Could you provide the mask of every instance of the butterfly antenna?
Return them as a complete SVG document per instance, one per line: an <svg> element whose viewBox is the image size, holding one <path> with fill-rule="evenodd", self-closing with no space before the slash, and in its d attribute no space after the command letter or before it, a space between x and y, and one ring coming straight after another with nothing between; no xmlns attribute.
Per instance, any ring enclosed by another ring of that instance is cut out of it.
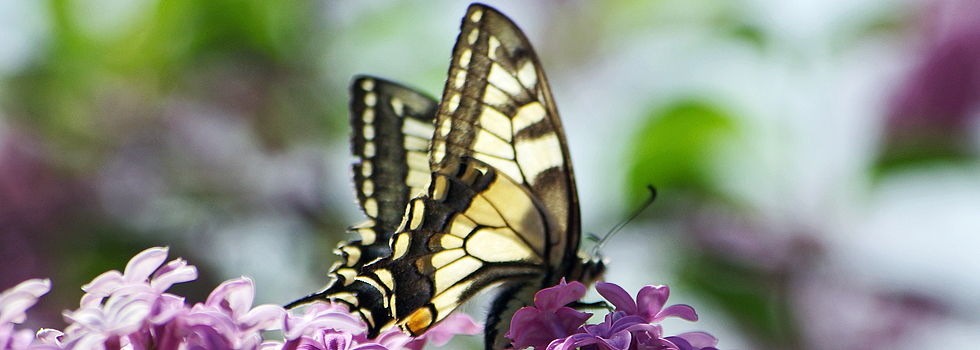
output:
<svg viewBox="0 0 980 350"><path fill-rule="evenodd" d="M646 186L651 193L650 199L638 210L631 216L614 226L593 248L591 254L592 258L598 258L598 254L604 244L612 237L637 217L651 205L655 200L657 196L657 190L651 185Z"/></svg>

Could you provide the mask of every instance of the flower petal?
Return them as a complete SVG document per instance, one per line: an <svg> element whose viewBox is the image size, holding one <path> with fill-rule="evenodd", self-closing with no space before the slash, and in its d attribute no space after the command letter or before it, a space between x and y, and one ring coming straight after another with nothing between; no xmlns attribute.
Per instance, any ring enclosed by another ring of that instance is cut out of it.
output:
<svg viewBox="0 0 980 350"><path fill-rule="evenodd" d="M286 314L286 310L280 306L271 304L263 304L253 308L244 316L237 321L247 330L256 329L268 329L276 325L281 323Z"/></svg>
<svg viewBox="0 0 980 350"><path fill-rule="evenodd" d="M408 347L413 348L412 344L419 345L425 344L421 341L416 341L416 339L409 335L395 328L393 328L380 334L380 335L373 341L388 349L400 349Z"/></svg>
<svg viewBox="0 0 980 350"><path fill-rule="evenodd" d="M116 289L123 285L123 275L118 271L112 270L101 274L93 279L90 283L84 285L80 288L87 293L99 296L106 296Z"/></svg>
<svg viewBox="0 0 980 350"><path fill-rule="evenodd" d="M684 339L690 343L691 345L699 348L712 347L717 345L718 341L715 337L705 332L700 332L697 331L693 332L689 332L680 334L675 337Z"/></svg>
<svg viewBox="0 0 980 350"><path fill-rule="evenodd" d="M282 350L285 344L283 342L275 341L265 341L263 342L262 342L258 350Z"/></svg>
<svg viewBox="0 0 980 350"><path fill-rule="evenodd" d="M189 334L184 335L181 348L192 349L225 350L230 350L234 348L227 338L228 334L224 334L220 331L207 325L191 325L184 330Z"/></svg>
<svg viewBox="0 0 980 350"><path fill-rule="evenodd" d="M642 316L651 322L663 308L669 296L669 288L664 285L646 285L637 294L638 315Z"/></svg>
<svg viewBox="0 0 980 350"><path fill-rule="evenodd" d="M569 307L563 307L553 313L558 319L562 330L564 330L564 334L562 336L575 333L577 329L583 325L593 314L579 311Z"/></svg>
<svg viewBox="0 0 980 350"><path fill-rule="evenodd" d="M166 261L169 249L166 247L151 247L139 253L128 262L123 274L123 279L128 283L140 283L148 280L149 276Z"/></svg>
<svg viewBox="0 0 980 350"><path fill-rule="evenodd" d="M532 346L536 348L546 345L555 339L549 332L545 331L547 327L542 326L543 322L541 321L542 311L534 307L523 307L514 314L511 321L509 330L504 336L513 340L512 344L515 349L521 349Z"/></svg>
<svg viewBox="0 0 980 350"><path fill-rule="evenodd" d="M46 328L42 328L36 333L36 338L43 343L57 346L61 347L60 337L65 334L59 330Z"/></svg>
<svg viewBox="0 0 980 350"><path fill-rule="evenodd" d="M368 328L360 318L351 314L342 306L324 302L317 302L305 307L303 315L294 315L295 310L289 310L286 315L283 325L282 331L286 340L295 340L315 329L328 327L338 330L345 330L354 333L360 333Z"/></svg>
<svg viewBox="0 0 980 350"><path fill-rule="evenodd" d="M628 314L633 315L637 315L637 304L627 292L621 287L615 284L611 283L597 282L595 287L599 294L615 306L617 311L624 311Z"/></svg>
<svg viewBox="0 0 980 350"><path fill-rule="evenodd" d="M0 303L0 325L5 325L11 323L21 324L26 320L26 311L34 305L35 305L38 299L29 293L25 292L15 292L4 296L4 297Z"/></svg>
<svg viewBox="0 0 980 350"><path fill-rule="evenodd" d="M159 325L165 324L178 315L186 310L186 306L184 302L184 298L168 293L163 293L160 297L155 300L148 318L149 321L154 324Z"/></svg>
<svg viewBox="0 0 980 350"><path fill-rule="evenodd" d="M3 339L2 335L2 331L0 331L0 342L6 343L4 349L15 349L13 350L22 349L27 349L31 344L35 338L35 333L28 329L21 329L23 330L15 331L9 335L9 339Z"/></svg>
<svg viewBox="0 0 980 350"><path fill-rule="evenodd" d="M49 279L28 279L6 290L2 293L0 293L0 304L8 294L16 292L23 292L32 295L36 298L42 296L51 290L51 283Z"/></svg>
<svg viewBox="0 0 980 350"><path fill-rule="evenodd" d="M539 291L535 294L534 301L535 306L542 311L553 312L562 307L572 302L580 300L586 294L586 287L581 283L575 280L568 284L563 277L559 284L552 287L546 288Z"/></svg>
<svg viewBox="0 0 980 350"><path fill-rule="evenodd" d="M157 293L163 293L174 284L192 281L198 279L198 272L196 267L188 265L185 259L174 259L156 271L150 285Z"/></svg>
<svg viewBox="0 0 980 350"><path fill-rule="evenodd" d="M651 322L656 322L665 318L673 316L678 317L685 320L694 322L698 320L698 316L693 308L687 305L682 304L672 305L673 306L668 307L656 315Z"/></svg>
<svg viewBox="0 0 980 350"><path fill-rule="evenodd" d="M93 308L85 308L73 312L69 311L65 311L63 314L65 321L70 324L85 328L99 330L104 328L105 318L101 309Z"/></svg>
<svg viewBox="0 0 980 350"><path fill-rule="evenodd" d="M369 344L362 344L355 347L351 348L351 350L389 350L389 349L379 344L367 343Z"/></svg>
<svg viewBox="0 0 980 350"><path fill-rule="evenodd" d="M323 338L323 349L328 350L347 350L350 346L352 342L352 334L348 332L322 332Z"/></svg>
<svg viewBox="0 0 980 350"><path fill-rule="evenodd" d="M632 334L628 331L621 331L614 334L608 338L599 338L600 342L612 349L621 350L629 350L632 340Z"/></svg>
<svg viewBox="0 0 980 350"><path fill-rule="evenodd" d="M444 345L454 336L458 334L471 335L478 334L483 331L483 327L475 322L472 318L465 314L459 313L452 313L442 321L428 330L424 335L433 345L438 346Z"/></svg>
<svg viewBox="0 0 980 350"><path fill-rule="evenodd" d="M579 333L563 338L557 339L548 344L546 350L571 350L587 345L599 343L600 339L590 334L584 333Z"/></svg>
<svg viewBox="0 0 980 350"><path fill-rule="evenodd" d="M223 282L217 287L212 292L205 301L205 305L229 311L232 316L236 318L244 316L250 310L254 297L254 285L251 279L243 276L242 278L234 279Z"/></svg>

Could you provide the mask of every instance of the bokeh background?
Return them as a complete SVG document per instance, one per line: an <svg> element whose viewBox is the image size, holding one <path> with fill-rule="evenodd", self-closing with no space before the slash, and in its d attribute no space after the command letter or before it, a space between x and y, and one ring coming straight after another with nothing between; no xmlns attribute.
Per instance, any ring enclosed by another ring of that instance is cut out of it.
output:
<svg viewBox="0 0 980 350"><path fill-rule="evenodd" d="M610 260L607 278L633 292L645 284L670 284L673 301L692 304L703 318L699 323L667 322L667 333L701 329L717 335L724 349L883 349L980 348L980 136L980 2L969 0L738 0L576 1L489 1L526 31L543 63L565 125L581 197L584 228L599 238L648 199L647 184L659 188L657 202L601 249ZM351 238L344 228L363 219L355 204L349 178L347 84L354 74L372 74L401 81L439 97L466 2L263 0L1 0L0 5L0 291L28 278L51 277L55 288L31 312L31 327L62 327L60 310L77 308L81 285L108 269L121 269L135 252L162 244L200 268L202 278L174 289L198 302L221 280L246 275L256 280L258 301L283 304L323 287L337 241ZM462 341L452 347L479 349L479 341ZM473 303L465 308L478 316L486 306Z"/></svg>

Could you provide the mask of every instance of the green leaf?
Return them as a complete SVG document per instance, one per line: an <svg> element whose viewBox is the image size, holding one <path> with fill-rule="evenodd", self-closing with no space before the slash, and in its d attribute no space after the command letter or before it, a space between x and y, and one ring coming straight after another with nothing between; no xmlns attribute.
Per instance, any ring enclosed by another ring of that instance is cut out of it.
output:
<svg viewBox="0 0 980 350"><path fill-rule="evenodd" d="M637 135L631 148L634 153L628 177L628 190L633 196L634 203L643 199L646 195L645 187L652 185L661 191L679 191L712 196L720 194L715 176L712 170L713 161L737 134L736 120L721 108L711 105L704 101L684 100L650 113L645 124Z"/></svg>

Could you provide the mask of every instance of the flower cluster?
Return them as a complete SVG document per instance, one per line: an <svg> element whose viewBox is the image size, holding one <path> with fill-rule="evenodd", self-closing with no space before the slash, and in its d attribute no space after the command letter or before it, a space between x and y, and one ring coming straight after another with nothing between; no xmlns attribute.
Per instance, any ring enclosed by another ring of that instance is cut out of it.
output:
<svg viewBox="0 0 980 350"><path fill-rule="evenodd" d="M421 350L427 341L437 345L445 344L456 334L474 335L483 329L466 315L458 314L451 315L419 337L413 337L397 329L386 330L374 339L367 338L367 326L360 318L350 313L346 307L341 305L318 302L307 307L304 315L295 316L288 313L282 329L286 342L270 341L263 344L262 350L290 350L294 349L315 350Z"/></svg>
<svg viewBox="0 0 980 350"><path fill-rule="evenodd" d="M596 286L597 291L616 308L605 317L605 322L593 325L583 324L593 315L565 306L581 299L587 288L579 282L566 283L563 279L559 285L541 290L535 295L534 306L524 307L515 313L507 337L513 340L514 349L531 348L553 350L569 350L579 348L586 350L714 350L717 340L707 333L695 332L665 337L661 326L657 323L667 317L673 316L690 321L697 321L697 316L692 307L685 305L675 305L663 308L670 293L666 286L646 286L639 291L635 302L624 289L615 284L598 282Z"/></svg>
<svg viewBox="0 0 980 350"><path fill-rule="evenodd" d="M68 325L64 330L42 329L36 333L28 329L16 330L15 325L26 321L26 311L52 286L48 280L28 280L0 294L0 350L214 350L235 349L258 350L420 350L428 342L441 346L456 334L478 334L482 328L465 314L453 314L419 337L413 337L396 329L385 331L373 339L367 337L367 325L343 305L320 302L309 305L301 313L270 304L253 307L254 285L249 278L233 279L220 284L203 303L188 305L182 297L165 292L174 284L197 279L197 269L180 258L165 263L169 250L158 247L145 250L131 259L123 272L108 271L81 288L85 293L77 310L63 312ZM563 279L559 285L539 291L535 296L534 306L523 308L514 314L507 337L514 339L513 344L517 350L532 346L540 350L568 350L578 348L585 350L710 350L717 342L709 334L696 332L665 338L658 322L673 315L691 321L698 319L693 309L685 305L664 306L669 293L666 286L648 286L641 289L635 302L620 286L599 282L596 288L616 309L601 324L584 325L591 315L565 305L580 300L587 288L579 282L566 283ZM265 340L261 335L267 331L281 331L283 340Z"/></svg>
<svg viewBox="0 0 980 350"><path fill-rule="evenodd" d="M108 271L81 288L86 292L77 310L64 312L64 318L69 324L65 330L43 329L34 334L31 330L15 330L14 326L27 320L25 311L36 303L37 298L51 290L48 280L28 280L0 295L0 350L56 350L61 349L84 350L120 350L236 349L267 350L293 349L352 350L420 350L427 340L437 344L446 342L455 334L475 334L482 329L465 315L450 317L421 337L411 337L397 330L390 330L373 339L366 337L367 325L342 306L325 303L316 303L306 307L302 315L275 305L261 305L253 307L254 285L249 278L233 279L220 284L203 303L188 306L182 297L165 292L171 285L197 279L197 269L179 258L164 264L169 250L159 247L142 251L128 263L124 272ZM281 341L262 340L262 331L281 330L285 339Z"/></svg>

